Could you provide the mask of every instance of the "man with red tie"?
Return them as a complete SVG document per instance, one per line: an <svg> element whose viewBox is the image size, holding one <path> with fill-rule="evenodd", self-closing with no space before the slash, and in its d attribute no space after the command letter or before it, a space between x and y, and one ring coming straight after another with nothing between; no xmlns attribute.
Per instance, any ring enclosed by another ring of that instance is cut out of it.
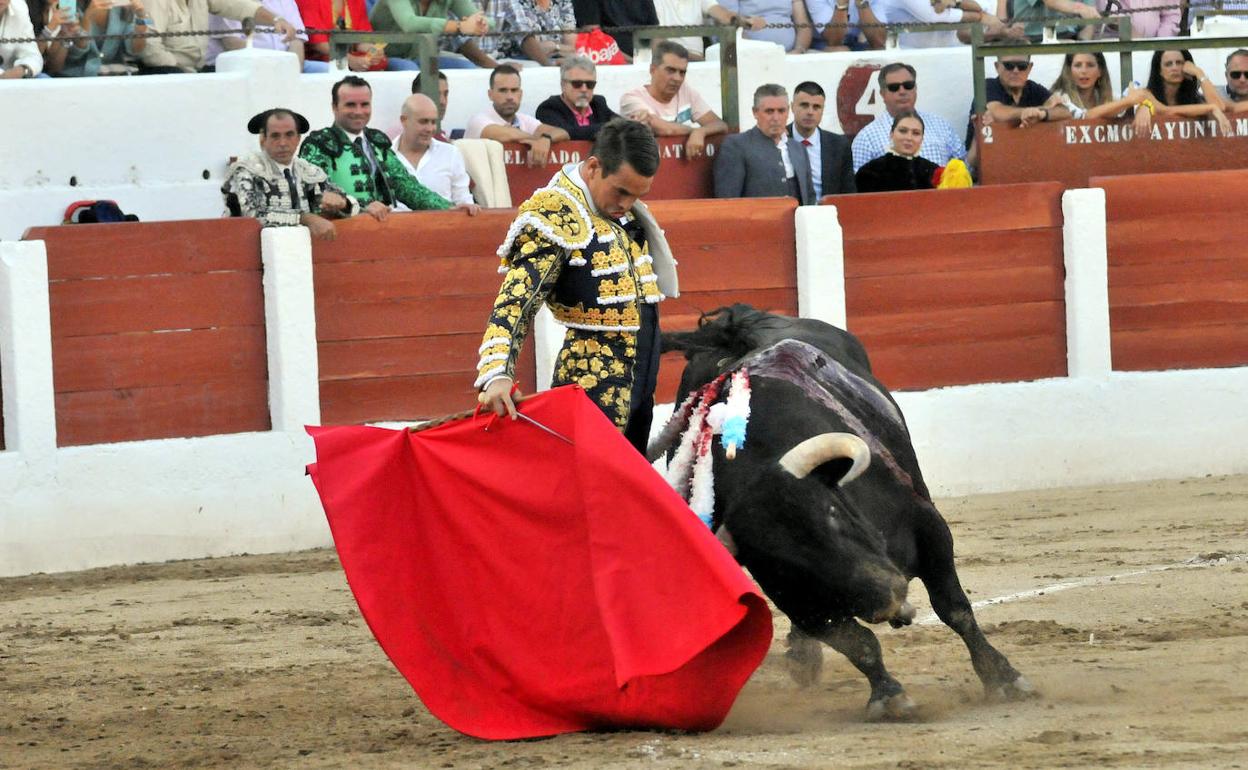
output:
<svg viewBox="0 0 1248 770"><path fill-rule="evenodd" d="M819 128L823 118L826 99L825 92L819 84L812 81L804 81L795 88L792 104L793 123L789 127L790 135L805 148L810 164L816 201L824 196L856 192L856 188L849 141L844 136Z"/></svg>

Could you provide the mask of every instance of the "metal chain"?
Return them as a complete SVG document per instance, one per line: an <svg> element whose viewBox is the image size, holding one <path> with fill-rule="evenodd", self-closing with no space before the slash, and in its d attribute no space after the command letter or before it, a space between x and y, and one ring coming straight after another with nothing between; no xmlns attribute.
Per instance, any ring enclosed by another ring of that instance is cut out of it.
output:
<svg viewBox="0 0 1248 770"><path fill-rule="evenodd" d="M21 38L0 38L0 44L16 44L61 41L164 38L197 37L219 38L241 36L247 34L240 30L226 31L191 31L166 32L154 31L128 34L122 33L98 35L60 35L51 38L38 36ZM558 30L539 30L515 30L504 32L488 32L476 37L499 37L522 38L532 35L572 35L582 31L578 29ZM1187 5L1177 4L1133 9L1119 9L1112 16L1128 16L1136 13L1216 7L1212 4L1199 3ZM690 25L680 25L656 27L652 25L631 25L601 28L608 33L628 33L657 30L678 30ZM1059 23L1066 19L1083 19L1077 16L1041 18L1013 19L1001 20L1006 24L1029 22ZM817 24L788 22L766 24L765 29L818 29ZM864 28L904 29L908 25L899 23L861 23L853 26ZM295 31L307 35L332 34L344 30L308 28ZM928 28L947 25L951 29L960 27L959 21L926 25ZM275 32L275 27L256 25L255 32ZM449 35L456 36L452 33L435 33L439 36ZM368 31L348 30L364 34Z"/></svg>

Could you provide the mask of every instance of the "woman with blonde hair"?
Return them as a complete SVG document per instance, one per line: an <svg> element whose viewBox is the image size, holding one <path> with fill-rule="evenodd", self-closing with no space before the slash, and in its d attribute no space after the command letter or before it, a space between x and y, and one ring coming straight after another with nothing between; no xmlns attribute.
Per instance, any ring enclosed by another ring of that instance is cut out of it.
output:
<svg viewBox="0 0 1248 770"><path fill-rule="evenodd" d="M1115 100L1105 57L1102 52L1090 53L1066 54L1060 75L1051 87L1052 95L1045 107L1050 109L1057 106L1066 106L1074 119L1119 118L1126 110L1140 104L1148 95L1143 89L1131 88L1124 98Z"/></svg>

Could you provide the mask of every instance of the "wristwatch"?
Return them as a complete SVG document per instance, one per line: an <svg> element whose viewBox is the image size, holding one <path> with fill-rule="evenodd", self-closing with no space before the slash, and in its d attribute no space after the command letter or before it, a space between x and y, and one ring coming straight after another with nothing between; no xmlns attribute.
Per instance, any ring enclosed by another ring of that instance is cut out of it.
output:
<svg viewBox="0 0 1248 770"><path fill-rule="evenodd" d="M835 4L835 11L848 11L849 7L849 0L845 0L847 1L843 4L839 3Z"/></svg>

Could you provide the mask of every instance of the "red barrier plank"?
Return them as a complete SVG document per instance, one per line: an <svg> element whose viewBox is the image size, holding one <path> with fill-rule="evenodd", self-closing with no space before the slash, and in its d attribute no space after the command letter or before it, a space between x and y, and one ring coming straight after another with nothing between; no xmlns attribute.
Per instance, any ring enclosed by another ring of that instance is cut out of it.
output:
<svg viewBox="0 0 1248 770"><path fill-rule="evenodd" d="M257 326L172 332L83 336L58 339L54 349L54 384L57 393L99 390L140 388L170 385L236 381L266 382L267 365L265 328Z"/></svg>
<svg viewBox="0 0 1248 770"><path fill-rule="evenodd" d="M230 218L166 222L30 227L23 236L23 240L44 240L47 246L49 279L55 281L85 278L139 276L172 273L187 274L220 271L260 270L259 222L253 219Z"/></svg>
<svg viewBox="0 0 1248 770"><path fill-rule="evenodd" d="M472 386L476 373L452 373L413 376L321 381L320 390L323 421L327 424L343 424L396 421L413 421L431 419L474 408L477 404L477 392ZM532 392L521 384L522 391Z"/></svg>
<svg viewBox="0 0 1248 770"><path fill-rule="evenodd" d="M995 270L965 271L914 275L907 278L883 277L846 280L847 314L850 318L892 313L911 308L934 310L974 306L995 306L1063 299L1064 277L1056 270L1044 266Z"/></svg>
<svg viewBox="0 0 1248 770"><path fill-rule="evenodd" d="M1243 248L1228 242L1226 250L1240 253L1227 258L1204 254L1198 255L1188 255L1185 259L1181 259L1126 265L1110 265L1109 270L1109 282L1115 289L1111 293L1111 301L1119 289L1129 287L1193 282L1239 280L1248 279L1248 259L1243 259Z"/></svg>
<svg viewBox="0 0 1248 770"><path fill-rule="evenodd" d="M1051 269L1061 261L1054 258L1062 254L1062 231L1058 228L980 232L941 236L943 243L936 243L930 234L891 237L887 235L867 240L858 240L845 248L853 254L845 263L845 279L895 276L903 280L907 277L931 273L992 269L1041 268Z"/></svg>
<svg viewBox="0 0 1248 770"><path fill-rule="evenodd" d="M264 304L259 271L159 275L95 280L54 281L48 286L53 338L175 329L199 329L232 326L264 326Z"/></svg>
<svg viewBox="0 0 1248 770"><path fill-rule="evenodd" d="M270 430L267 382L237 380L233 381L182 384L155 387L56 393L57 437L59 447L137 440L202 436L229 433Z"/></svg>
<svg viewBox="0 0 1248 770"><path fill-rule="evenodd" d="M327 297L318 296L317 311L317 337L320 342L342 340L455 334L478 328L483 333L491 311L495 294L485 295L349 303L333 302Z"/></svg>
<svg viewBox="0 0 1248 770"><path fill-rule="evenodd" d="M470 331L462 333L440 336L408 337L381 339L359 339L319 343L318 350L323 362L320 375L322 381L470 372L474 371L479 357L477 350L481 342L481 333Z"/></svg>
<svg viewBox="0 0 1248 770"><path fill-rule="evenodd" d="M1245 363L1244 346L1244 324L1236 324L1146 329L1142 330L1116 329L1113 336L1113 368L1118 371L1153 371L1171 369L1211 368L1241 366Z"/></svg>
<svg viewBox="0 0 1248 770"><path fill-rule="evenodd" d="M1050 336L1055 328L1065 331L1065 307L1062 301L1039 302L977 307L959 307L942 310L890 313L871 316L855 316L849 324L849 330L861 339L870 339L873 345L883 348L921 347L940 344L955 339L969 343L990 342L1021 338Z"/></svg>
<svg viewBox="0 0 1248 770"><path fill-rule="evenodd" d="M881 236L925 235L929 237L959 233L1011 231L1062 226L1061 203L1062 184L1046 182L953 190L932 190L828 196L821 202L836 205L848 252L851 241L872 239Z"/></svg>
<svg viewBox="0 0 1248 770"><path fill-rule="evenodd" d="M355 262L400 257L450 257L479 256L492 268L497 267L497 249L504 239L515 212L511 209L484 209L477 217L468 217L463 211L431 212L408 212L392 214L381 223L368 216L356 217L337 224L338 236L334 241L313 241L313 259L316 266L334 262Z"/></svg>
<svg viewBox="0 0 1248 770"><path fill-rule="evenodd" d="M370 302L441 296L487 296L492 300L500 286L501 276L497 271L497 261L487 257L414 257L367 261L317 264L314 275L314 288L318 298L324 295L326 304L348 304L364 301Z"/></svg>
<svg viewBox="0 0 1248 770"><path fill-rule="evenodd" d="M876 377L892 390L923 390L935 387L978 383L1023 381L1067 375L1065 341L1051 335L985 342L969 343L960 340L938 345L897 347L875 346L869 336L862 340L868 351Z"/></svg>

